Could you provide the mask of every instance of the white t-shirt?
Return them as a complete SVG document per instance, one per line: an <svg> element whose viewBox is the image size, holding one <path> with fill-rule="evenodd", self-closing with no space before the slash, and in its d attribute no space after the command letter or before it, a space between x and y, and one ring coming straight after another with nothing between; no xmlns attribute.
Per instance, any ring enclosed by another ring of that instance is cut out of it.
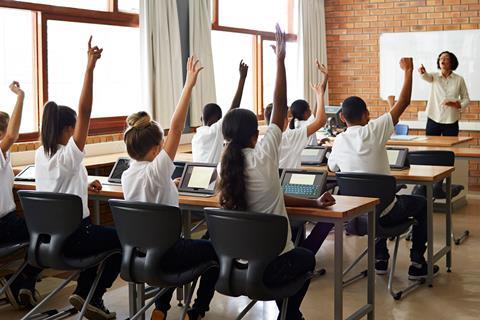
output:
<svg viewBox="0 0 480 320"><path fill-rule="evenodd" d="M286 217L288 219L283 193L278 175L279 161L279 148L282 138L282 132L278 126L274 124L270 124L263 139L256 144L255 148L246 148L242 150L245 158L245 170L246 198L249 211L276 214ZM290 225L288 222L288 231L286 243L283 253L287 252L293 249L294 245L291 239L291 234Z"/></svg>
<svg viewBox="0 0 480 320"><path fill-rule="evenodd" d="M223 119L221 119L210 126L203 126L198 128L192 140L192 154L194 162L217 163L220 161L221 155L223 148L224 138L222 132L222 127Z"/></svg>
<svg viewBox="0 0 480 320"><path fill-rule="evenodd" d="M58 150L51 158L45 154L43 146L37 149L35 156L35 167L36 191L63 193L78 195L82 200L83 210L83 218L89 217L88 200L88 176L86 168L83 164L84 152L79 149L72 137L71 137L66 146L58 145Z"/></svg>
<svg viewBox="0 0 480 320"><path fill-rule="evenodd" d="M315 119L314 115L313 114L306 120L296 120L295 123L295 128L301 128L306 127L312 123ZM317 146L318 144L317 135L318 134L314 133L309 137L308 145L313 146Z"/></svg>
<svg viewBox="0 0 480 320"><path fill-rule="evenodd" d="M0 218L4 217L9 213L15 211L16 207L14 200L12 191L14 183L14 177L10 159L10 153L11 152L7 151L5 156L0 148Z"/></svg>
<svg viewBox="0 0 480 320"><path fill-rule="evenodd" d="M370 121L366 126L354 126L350 127L344 132L338 135L335 140L328 161L328 165L331 171L355 172L359 172L390 175L390 170L386 148L386 143L394 132L394 127L392 118L389 112L376 119Z"/></svg>
<svg viewBox="0 0 480 320"><path fill-rule="evenodd" d="M282 139L280 147L280 156L279 167L285 169L295 169L301 167L301 155L302 151L308 144L309 139L307 135L307 128L306 126L299 129L290 129L286 131L282 134Z"/></svg>
<svg viewBox="0 0 480 320"><path fill-rule="evenodd" d="M163 149L152 162L146 161L140 161L132 160L129 168L122 175L121 181L125 199L129 201L137 201L146 202L178 207L179 205L179 197L177 188L171 178L176 167L166 152Z"/></svg>

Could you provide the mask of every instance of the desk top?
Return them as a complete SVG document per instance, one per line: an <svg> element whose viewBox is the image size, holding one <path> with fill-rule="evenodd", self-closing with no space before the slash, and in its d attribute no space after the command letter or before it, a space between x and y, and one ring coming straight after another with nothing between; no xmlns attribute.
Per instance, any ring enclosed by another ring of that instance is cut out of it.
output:
<svg viewBox="0 0 480 320"><path fill-rule="evenodd" d="M416 146L415 146L408 147L409 151L451 151L455 153L455 157L460 158L468 158L473 159L480 158L480 148L455 147L430 147L424 146L420 147Z"/></svg>
<svg viewBox="0 0 480 320"><path fill-rule="evenodd" d="M418 136L422 138L411 140L389 140L386 145L407 146L414 146L421 147L419 146L434 147L451 147L465 143L472 140L472 137L461 136L457 137L433 136Z"/></svg>

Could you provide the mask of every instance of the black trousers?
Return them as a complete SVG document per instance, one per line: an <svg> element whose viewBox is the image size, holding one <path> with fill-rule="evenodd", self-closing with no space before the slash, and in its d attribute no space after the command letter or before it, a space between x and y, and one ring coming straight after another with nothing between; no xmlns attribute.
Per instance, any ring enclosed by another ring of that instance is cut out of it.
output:
<svg viewBox="0 0 480 320"><path fill-rule="evenodd" d="M410 253L411 261L419 263L425 263L424 254L426 250L427 236L427 202L424 197L411 195L397 195L397 201L391 211L379 219L379 223L385 227L398 225L410 218L414 218L417 222L417 224L413 226L412 241L412 247ZM377 239L376 246L376 259L383 260L388 260L389 256L387 245L387 239Z"/></svg>
<svg viewBox="0 0 480 320"><path fill-rule="evenodd" d="M162 269L165 271L171 271L176 272L189 269L194 266L210 261L219 261L210 240L202 240L180 239L172 248L167 251L162 259ZM219 273L218 268L214 268L207 271L201 276L197 292L197 297L194 302L192 308L199 312L202 317L209 309L209 305L214 295L215 289L215 285L217 281ZM171 288L154 302L157 309L165 313L170 309L170 302L175 288Z"/></svg>
<svg viewBox="0 0 480 320"><path fill-rule="evenodd" d="M266 270L264 276L265 285L272 286L288 283L294 279L309 272L313 272L315 265L315 255L310 250L303 248L296 248L279 256L273 261L269 265ZM309 279L300 290L296 294L289 298L287 309L286 319L293 320L302 319L302 314L300 311L300 306L307 291L310 283ZM282 304L281 300L276 302L279 309L281 311Z"/></svg>
<svg viewBox="0 0 480 320"><path fill-rule="evenodd" d="M0 243L2 245L24 241L29 239L28 230L24 219L16 214L16 212L11 212L0 219ZM12 284L12 287L16 287L20 289L28 289L33 290L38 276L42 270L27 264L27 265L22 272Z"/></svg>
<svg viewBox="0 0 480 320"><path fill-rule="evenodd" d="M78 257L88 256L114 249L121 249L121 245L115 229L113 228L95 225L91 223L90 218L85 218L82 222L80 226L74 234L70 236L65 245L65 253L67 256ZM97 301L102 298L107 289L110 288L120 272L121 260L121 254L117 254L107 258L104 270L100 278L92 300ZM98 265L82 272L77 281L77 287L74 293L86 298L96 276L98 268Z"/></svg>
<svg viewBox="0 0 480 320"><path fill-rule="evenodd" d="M426 128L426 135L429 136L458 136L459 132L459 125L458 121L454 123L450 124L446 124L438 123L428 118Z"/></svg>

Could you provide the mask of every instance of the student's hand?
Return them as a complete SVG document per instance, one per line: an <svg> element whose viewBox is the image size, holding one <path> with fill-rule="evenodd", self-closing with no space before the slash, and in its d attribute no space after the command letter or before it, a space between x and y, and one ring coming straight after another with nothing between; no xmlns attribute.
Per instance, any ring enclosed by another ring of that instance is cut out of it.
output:
<svg viewBox="0 0 480 320"><path fill-rule="evenodd" d="M101 58L101 55L103 51L103 48L98 48L98 46L96 46L92 47L92 36L90 36L88 43L88 63L87 65L88 69L94 69L96 65L97 60Z"/></svg>
<svg viewBox="0 0 480 320"><path fill-rule="evenodd" d="M243 58L240 62L239 67L240 78L245 79L247 77L248 71L249 66L245 63L243 62Z"/></svg>
<svg viewBox="0 0 480 320"><path fill-rule="evenodd" d="M323 208L334 205L336 202L335 198L328 192L324 192L326 193L323 193L321 197L320 197L316 200L317 204L318 207Z"/></svg>
<svg viewBox="0 0 480 320"><path fill-rule="evenodd" d="M201 70L203 70L203 67L200 67L199 64L200 60L196 57L192 56L188 58L187 65L187 74L186 81L185 85L190 87L192 88L196 85L198 75Z"/></svg>
<svg viewBox="0 0 480 320"><path fill-rule="evenodd" d="M410 57L404 57L400 59L400 66L402 70L407 71L413 71L413 59Z"/></svg>
<svg viewBox="0 0 480 320"><path fill-rule="evenodd" d="M22 97L24 96L24 92L20 87L20 86L19 82L15 81L13 81L9 86L9 88L12 92L18 96Z"/></svg>
<svg viewBox="0 0 480 320"><path fill-rule="evenodd" d="M325 93L328 81L328 69L324 64L320 64L320 63L317 59L316 61L316 65L319 71L323 74L323 78L322 82L317 83L316 85L310 84L313 91L318 95L322 95Z"/></svg>
<svg viewBox="0 0 480 320"><path fill-rule="evenodd" d="M284 60L286 55L286 45L285 34L281 29L278 23L276 25L276 36L275 34L276 41L276 45L271 45L271 46L274 51L276 55L278 60Z"/></svg>
<svg viewBox="0 0 480 320"><path fill-rule="evenodd" d="M448 101L450 102L446 102L445 105L449 107L460 109L461 107L461 103L458 101Z"/></svg>
<svg viewBox="0 0 480 320"><path fill-rule="evenodd" d="M173 181L177 188L178 190L181 180L181 179L179 176L177 179L176 177Z"/></svg>
<svg viewBox="0 0 480 320"><path fill-rule="evenodd" d="M422 76L425 72L426 74L426 70L424 66L423 65L422 63L421 66L418 70L418 71Z"/></svg>
<svg viewBox="0 0 480 320"><path fill-rule="evenodd" d="M102 189L102 184L97 180L93 180L89 185L89 186L88 190L91 191L96 192L100 192Z"/></svg>

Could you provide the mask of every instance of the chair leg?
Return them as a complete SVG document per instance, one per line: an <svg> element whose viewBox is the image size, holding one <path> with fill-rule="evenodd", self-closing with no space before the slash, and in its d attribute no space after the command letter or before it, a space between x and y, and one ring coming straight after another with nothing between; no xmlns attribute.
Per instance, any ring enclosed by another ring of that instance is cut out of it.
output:
<svg viewBox="0 0 480 320"><path fill-rule="evenodd" d="M184 308L183 308L179 319L182 320L184 319L187 312L190 306L193 295L197 282L198 279L195 279L192 283L192 284L189 288L185 302L185 304Z"/></svg>
<svg viewBox="0 0 480 320"><path fill-rule="evenodd" d="M158 298L159 297L165 293L169 288L163 288L147 303L133 316L128 320L135 320L144 314Z"/></svg>
<svg viewBox="0 0 480 320"><path fill-rule="evenodd" d="M459 238L456 238L454 233L452 233L452 239L453 239L455 244L458 245L462 244L469 236L470 234L469 230L465 230L460 236Z"/></svg>
<svg viewBox="0 0 480 320"><path fill-rule="evenodd" d="M343 277L345 277L361 260L365 257L368 252L368 248L367 248L345 269L343 273ZM368 274L367 270L362 271L356 275L348 279L343 281L343 283L344 287L345 287L361 279L366 277Z"/></svg>
<svg viewBox="0 0 480 320"><path fill-rule="evenodd" d="M105 267L106 259L101 262L99 267L98 268L97 274L91 287L81 311L77 318L77 320L82 320L85 313L88 305L89 305L94 293L96 289L101 276L102 276Z"/></svg>
<svg viewBox="0 0 480 320"><path fill-rule="evenodd" d="M7 288L11 285L24 269L26 267L27 263L26 259L21 266L17 270L8 280L3 288L0 289L0 296L3 295Z"/></svg>
<svg viewBox="0 0 480 320"><path fill-rule="evenodd" d="M61 285L56 288L49 294L36 306L25 315L21 320L24 320L31 319L34 314L50 299L61 290L70 282L81 272L77 271L73 273L61 284Z"/></svg>
<svg viewBox="0 0 480 320"><path fill-rule="evenodd" d="M282 303L282 309L280 311L280 320L286 320L287 311L288 305L288 297L284 299Z"/></svg>
<svg viewBox="0 0 480 320"><path fill-rule="evenodd" d="M253 307L257 302L257 300L252 300L241 312L237 317L236 320L241 320Z"/></svg>

